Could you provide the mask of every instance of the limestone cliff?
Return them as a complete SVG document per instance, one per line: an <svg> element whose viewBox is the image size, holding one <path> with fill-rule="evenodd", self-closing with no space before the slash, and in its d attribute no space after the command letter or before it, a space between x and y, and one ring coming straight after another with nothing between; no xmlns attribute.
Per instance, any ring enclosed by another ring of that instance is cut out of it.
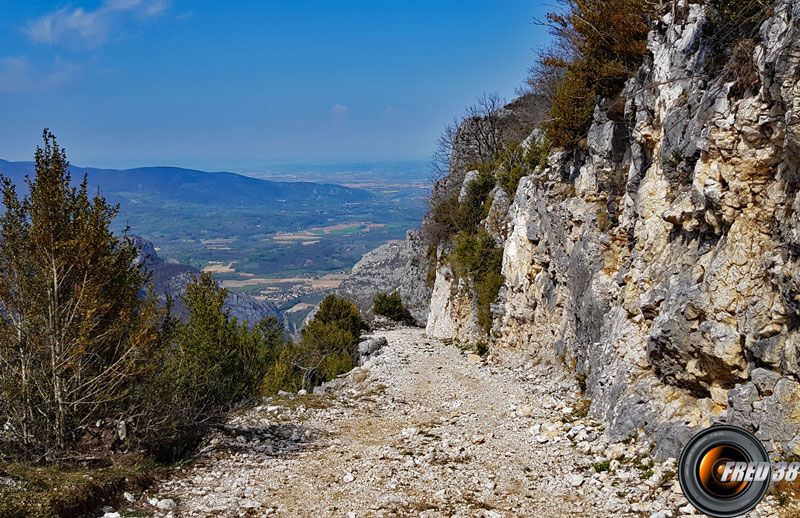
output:
<svg viewBox="0 0 800 518"><path fill-rule="evenodd" d="M551 166L539 175L522 179L511 209L511 235L505 247L503 268L506 284L499 298L495 328L498 344L549 350L586 377L586 393L592 400L591 413L609 420L613 432L623 437L640 429L680 441L690 428L722 419L751 427L775 449L796 449L798 428L796 342L797 300L793 210L797 188L796 94L798 6L783 1L761 29L761 41L753 52L761 87L741 97L733 93L734 83L706 74L705 15L702 5L690 4L664 16L649 35L650 58L623 92L624 110L597 106L585 153L551 156Z"/></svg>
<svg viewBox="0 0 800 518"><path fill-rule="evenodd" d="M609 422L609 433L618 438L644 433L659 441L657 455L674 455L694 429L722 420L751 428L774 451L800 454L800 362L798 355L800 312L800 177L798 173L800 117L800 3L780 0L761 27L750 56L758 80L746 87L707 66L714 52L708 39L708 16L702 4L679 1L653 24L648 38L649 56L616 101L599 101L585 146L579 151L551 153L548 166L521 180L513 200L500 201L483 223L502 246L504 285L494 305L490 341L495 357L514 350L562 364L583 382L593 415ZM440 338L479 339L472 302L441 263L435 281L426 332Z"/></svg>
<svg viewBox="0 0 800 518"><path fill-rule="evenodd" d="M426 246L421 242L417 231L408 231L406 240L388 243L366 254L353 268L351 274L336 291L337 295L353 302L367 319L371 320L373 316L372 311L374 300L378 293L398 293L404 305L418 324L424 326L427 322L431 293L431 289L427 280L428 262L426 255Z"/></svg>

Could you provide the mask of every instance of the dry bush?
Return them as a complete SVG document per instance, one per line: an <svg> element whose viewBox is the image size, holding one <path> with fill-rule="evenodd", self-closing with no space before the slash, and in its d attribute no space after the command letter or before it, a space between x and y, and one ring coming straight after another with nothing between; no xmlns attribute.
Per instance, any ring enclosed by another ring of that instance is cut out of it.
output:
<svg viewBox="0 0 800 518"><path fill-rule="evenodd" d="M457 200L466 173L471 164L492 162L502 150L510 131L509 120L510 110L505 108L505 101L495 93L481 95L475 104L465 109L462 115L446 126L438 139L431 163L433 187L426 200L428 209L421 226L421 236L425 243L435 246L446 240L455 233L464 229L463 215Z"/></svg>
<svg viewBox="0 0 800 518"><path fill-rule="evenodd" d="M733 82L732 95L741 96L748 91L755 91L760 83L756 64L753 55L760 37L759 32L760 25L770 15L772 2L765 0L707 0L707 4L710 9L709 18L710 22L707 27L707 36L714 51L706 63L707 73L712 76L721 75L724 80Z"/></svg>
<svg viewBox="0 0 800 518"><path fill-rule="evenodd" d="M549 13L544 24L549 27L556 41L555 46L558 51L545 54L539 60L537 77L563 77L553 98L550 120L545 124L548 140L556 147L573 147L585 137L591 123L596 96L609 98L618 94L624 85L625 81L633 75L641 64L647 51L646 45L649 20L658 5L647 0L563 0L564 11Z"/></svg>
<svg viewBox="0 0 800 518"><path fill-rule="evenodd" d="M752 38L746 38L736 42L733 47L727 62L724 66L723 75L729 80L734 81L734 88L737 94L741 95L748 91L756 91L760 83L757 67L754 57L754 53L756 45L756 40Z"/></svg>

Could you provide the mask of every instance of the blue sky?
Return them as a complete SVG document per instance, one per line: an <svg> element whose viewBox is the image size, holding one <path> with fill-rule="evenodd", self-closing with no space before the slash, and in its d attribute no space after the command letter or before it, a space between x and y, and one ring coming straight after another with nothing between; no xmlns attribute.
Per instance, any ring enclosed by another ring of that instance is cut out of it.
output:
<svg viewBox="0 0 800 518"><path fill-rule="evenodd" d="M74 164L107 167L130 167L138 165L174 165L211 170L256 171L274 163L428 158L441 127L483 92L495 91L510 100L535 56L532 49L546 43L546 30L532 23L557 3L508 0L441 2L326 1L76 0L66 3L32 0L21 2L7 0L0 3L0 158L30 161L44 126L53 129Z"/></svg>

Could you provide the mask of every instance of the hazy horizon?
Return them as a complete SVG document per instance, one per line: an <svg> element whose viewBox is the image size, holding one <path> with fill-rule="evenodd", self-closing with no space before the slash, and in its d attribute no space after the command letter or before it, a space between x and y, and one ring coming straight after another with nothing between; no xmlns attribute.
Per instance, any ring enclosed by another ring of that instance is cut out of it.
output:
<svg viewBox="0 0 800 518"><path fill-rule="evenodd" d="M427 180L430 174L430 158L423 159L393 160L348 160L266 163L260 166L246 167L186 167L169 164L139 164L135 163L121 167L100 167L93 164L80 164L70 161L70 165L82 169L124 170L147 168L175 168L193 170L211 173L231 173L263 179L286 179L286 181L328 181L333 175L347 173L366 173L377 170L394 173L405 173L412 177ZM34 163L33 157L25 160L10 160L0 155L0 161L4 160L13 163ZM0 168L0 174L4 173Z"/></svg>

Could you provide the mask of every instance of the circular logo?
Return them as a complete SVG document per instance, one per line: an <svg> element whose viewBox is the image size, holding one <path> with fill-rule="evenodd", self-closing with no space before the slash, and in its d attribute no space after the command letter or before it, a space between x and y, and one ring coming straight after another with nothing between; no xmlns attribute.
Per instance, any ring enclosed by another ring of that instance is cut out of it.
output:
<svg viewBox="0 0 800 518"><path fill-rule="evenodd" d="M705 429L693 437L684 448L679 461L679 482L682 490L688 501L700 511L712 517L725 518L739 516L751 510L760 502L767 490L770 482L770 466L767 453L761 442L746 430L731 425L723 425Z"/></svg>

